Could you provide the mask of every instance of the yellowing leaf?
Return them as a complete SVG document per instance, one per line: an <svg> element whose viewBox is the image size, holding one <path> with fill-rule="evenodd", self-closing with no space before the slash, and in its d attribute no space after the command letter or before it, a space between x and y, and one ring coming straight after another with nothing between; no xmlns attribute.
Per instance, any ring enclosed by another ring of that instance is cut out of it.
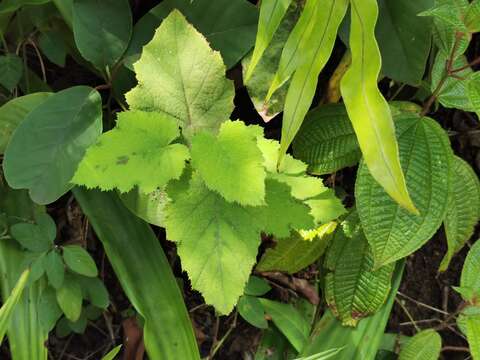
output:
<svg viewBox="0 0 480 360"><path fill-rule="evenodd" d="M179 135L179 128L175 119L163 113L137 111L119 112L117 125L114 129L101 135L97 143L88 149L75 174L72 182L79 185L84 185L90 188L98 187L104 190L118 189L122 192L127 192L137 185L143 193L149 193L166 185L169 180L178 179L181 175L189 154L187 147L181 144L171 144Z"/></svg>
<svg viewBox="0 0 480 360"><path fill-rule="evenodd" d="M139 61L135 63L134 67L139 84L126 95L127 101L132 109L151 111L164 112L178 119L183 129L182 133L189 140L196 133L202 130L216 132L222 122L228 119L233 109L233 99L234 93L233 82L225 78L225 66L219 53L212 50L203 36L194 29L178 11L174 10L162 23L149 43L143 47L142 55Z"/></svg>
<svg viewBox="0 0 480 360"><path fill-rule="evenodd" d="M261 127L255 126L247 127L242 121L229 121L222 124L217 137L209 133L200 133L193 137L191 150L193 167L198 171L208 188L219 193L229 202L235 201L243 205L264 205L265 191L265 181L266 175L263 165L262 153L257 146L257 137L263 136Z"/></svg>
<svg viewBox="0 0 480 360"><path fill-rule="evenodd" d="M341 82L341 92L351 121L355 130L364 159L374 179L379 182L388 194L403 207L413 213L419 213L409 195L400 163L394 125L389 107L378 88L377 83L381 67L381 57L374 33L378 12L377 0L351 0L351 18L350 47L352 55L352 63Z"/></svg>

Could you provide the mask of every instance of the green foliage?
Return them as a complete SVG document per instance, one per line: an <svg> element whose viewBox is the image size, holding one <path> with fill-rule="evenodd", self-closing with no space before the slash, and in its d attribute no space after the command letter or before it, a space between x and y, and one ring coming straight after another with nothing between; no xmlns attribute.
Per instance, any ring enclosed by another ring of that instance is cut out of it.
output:
<svg viewBox="0 0 480 360"><path fill-rule="evenodd" d="M389 264L374 270L374 257L361 228L357 213L353 212L348 216L337 230L334 235L327 253L324 266L328 271L325 280L325 295L327 303L335 315L341 320L343 325L356 326L360 319L374 313L384 304L390 291L391 278L394 270L394 264Z"/></svg>
<svg viewBox="0 0 480 360"><path fill-rule="evenodd" d="M134 66L139 84L125 96L131 108L137 110L163 112L177 118L182 129L183 136L190 142L194 134L200 131L209 131L215 133L222 122L228 119L233 109L233 99L234 91L232 81L225 79L225 67L222 61L220 54L212 50L203 36L196 31L176 9L161 24L152 40L143 49L142 56Z"/></svg>
<svg viewBox="0 0 480 360"><path fill-rule="evenodd" d="M460 186L453 186L451 191L444 222L448 248L447 252L440 266L440 271L446 271L453 255L462 249L465 244L473 234L475 226L480 218L480 183L477 176L471 166L459 157L454 156L452 163L451 183L463 184Z"/></svg>
<svg viewBox="0 0 480 360"><path fill-rule="evenodd" d="M10 230L13 237L25 248L34 252L44 252L51 248L56 235L56 225L49 215L45 214L39 214L36 218L36 224L20 223L13 225Z"/></svg>
<svg viewBox="0 0 480 360"><path fill-rule="evenodd" d="M399 360L436 360L439 358L442 345L442 341L440 335L436 331L432 330L425 330L418 333L414 336L403 346L399 355Z"/></svg>
<svg viewBox="0 0 480 360"><path fill-rule="evenodd" d="M365 234L374 254L376 268L395 261L410 254L427 242L438 229L447 211L448 195L452 185L450 176L452 153L447 135L436 122L428 118L423 118L413 115L406 115L396 121L401 163L404 170L408 189L421 215L415 215L402 208L388 196L385 192L375 181L364 163L360 165L357 177L355 191L358 211Z"/></svg>
<svg viewBox="0 0 480 360"><path fill-rule="evenodd" d="M128 0L103 0L99 2L95 0L73 0L73 31L77 48L84 58L89 61L102 73L106 73L108 78L110 72L127 48L132 32L132 17Z"/></svg>
<svg viewBox="0 0 480 360"><path fill-rule="evenodd" d="M120 351L122 347L122 345L118 345L102 358L102 360L114 360L116 356Z"/></svg>
<svg viewBox="0 0 480 360"><path fill-rule="evenodd" d="M11 54L0 56L0 85L1 85L8 90L11 91L16 87L20 80L22 76L23 70L23 66L21 58L15 55Z"/></svg>
<svg viewBox="0 0 480 360"><path fill-rule="evenodd" d="M61 287L56 291L56 298L59 306L67 318L73 322L79 319L82 309L82 302L83 298L82 294L82 290L80 286L74 279L71 275L65 277Z"/></svg>
<svg viewBox="0 0 480 360"><path fill-rule="evenodd" d="M172 179L177 179L181 176L185 163L189 156L188 148L181 144L171 144L180 135L177 122L173 117L163 113L136 111L119 113L116 127L112 130L101 135L96 145L89 148L72 180L73 183L85 185L89 188L98 187L103 190L109 190L116 188L123 192L129 192L134 186L138 186L140 191L146 194L164 186Z"/></svg>
<svg viewBox="0 0 480 360"><path fill-rule="evenodd" d="M85 86L78 86L64 90L53 95L27 115L25 119L16 130L6 150L3 165L5 177L9 185L15 189L28 189L32 200L40 204L47 204L56 200L73 187L70 181L87 148L94 143L102 131L101 112L101 98L97 91Z"/></svg>
<svg viewBox="0 0 480 360"><path fill-rule="evenodd" d="M63 247L63 258L67 267L78 274L83 275L89 277L95 277L99 274L95 263L86 250L81 247L77 245L68 245Z"/></svg>
<svg viewBox="0 0 480 360"><path fill-rule="evenodd" d="M476 360L480 358L480 308L475 306L469 306L463 310L457 319L457 324L460 329L462 333L466 335L469 345L471 353L473 359Z"/></svg>
<svg viewBox="0 0 480 360"><path fill-rule="evenodd" d="M265 314L262 303L260 301L257 297L246 295L240 297L237 305L237 309L242 318L252 325L258 328L264 329L268 328L268 324L265 318Z"/></svg>
<svg viewBox="0 0 480 360"><path fill-rule="evenodd" d="M456 288L457 291L461 293L462 297L466 300L475 303L479 303L480 295L480 279L478 276L480 269L480 243L478 240L471 248L466 257L462 270L460 284L460 288Z"/></svg>
<svg viewBox="0 0 480 360"><path fill-rule="evenodd" d="M66 59L68 52L67 47L64 42L60 34L52 30L53 31L43 31L38 40L38 45L43 54L53 63L64 68Z"/></svg>
<svg viewBox="0 0 480 360"><path fill-rule="evenodd" d="M164 190L156 190L150 194L145 194L138 190L138 188L135 188L127 193L120 194L120 197L125 206L133 213L147 222L157 226L164 226L164 218L165 206L170 200Z"/></svg>

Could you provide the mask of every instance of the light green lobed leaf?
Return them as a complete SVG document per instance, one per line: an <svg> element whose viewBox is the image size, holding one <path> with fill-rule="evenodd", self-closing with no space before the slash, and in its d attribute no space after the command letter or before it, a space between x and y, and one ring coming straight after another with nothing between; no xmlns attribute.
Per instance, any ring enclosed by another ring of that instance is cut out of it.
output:
<svg viewBox="0 0 480 360"><path fill-rule="evenodd" d="M396 202L413 213L417 212L416 208L409 195L400 163L392 115L387 103L378 89L377 82L381 67L381 57L374 33L378 12L378 6L376 0L351 0L351 16L350 47L352 54L352 65L341 80L341 92L351 121L355 130L365 162L374 178Z"/></svg>
<svg viewBox="0 0 480 360"><path fill-rule="evenodd" d="M256 268L257 271L265 272L266 271L280 271L292 274L297 272L305 268L313 263L322 256L330 241L337 224L336 222L331 222L320 226L317 230L294 232L289 238L277 239L277 243L274 248L267 249Z"/></svg>
<svg viewBox="0 0 480 360"><path fill-rule="evenodd" d="M289 6L292 0L263 0L261 3L259 20L254 51L245 76L245 82L248 82L252 75L254 70L268 46L286 13Z"/></svg>
<svg viewBox="0 0 480 360"><path fill-rule="evenodd" d="M399 355L399 360L435 360L439 359L440 354L442 345L442 340L440 336L436 331L429 329L430 330L425 330L418 333L409 340L402 348Z"/></svg>
<svg viewBox="0 0 480 360"><path fill-rule="evenodd" d="M192 165L199 173L208 188L217 192L230 202L237 202L243 205L263 205L265 196L265 183L266 173L263 166L263 156L257 145L257 137L263 137L263 128L256 126L247 126L241 121L230 121L222 123L217 137L207 132L199 133L193 137L191 147Z"/></svg>
<svg viewBox="0 0 480 360"><path fill-rule="evenodd" d="M338 104L328 104L330 105L321 106L309 112L293 143L293 153L296 157L305 162L309 165L308 169L309 173L320 175L332 173L345 167L352 166L358 163L361 157L361 153L356 136L348 116L344 105Z"/></svg>
<svg viewBox="0 0 480 360"><path fill-rule="evenodd" d="M480 183L476 174L469 164L455 155L452 162L451 184L459 184L456 186L452 186L444 222L448 248L447 252L440 265L439 271L445 271L448 267L453 255L462 249L465 244L473 234L475 226L480 218Z"/></svg>
<svg viewBox="0 0 480 360"><path fill-rule="evenodd" d="M227 202L224 198L208 189L195 172L190 183L190 190L175 196L169 191L169 195L174 201L167 206L165 223L167 232L167 238L176 242L183 269L187 271L193 287L201 292L207 303L215 306L216 310L222 314L228 314L232 309L241 295L255 261L260 240L260 232L263 231L281 236L287 236L293 228L312 227L313 223L306 206L293 199L287 186L272 180L267 180L266 206L256 207L247 207Z"/></svg>
<svg viewBox="0 0 480 360"><path fill-rule="evenodd" d="M376 312L385 302L390 291L391 280L395 265L391 263L374 270L374 261L373 254L364 235L360 225L357 213L353 211L345 220L341 227L348 227L352 232L345 232L342 228L338 228L334 235L326 255L324 264L328 271L325 282L325 295L327 303L334 314L341 321L343 325L355 327L360 319Z"/></svg>
<svg viewBox="0 0 480 360"><path fill-rule="evenodd" d="M102 130L102 121L101 98L97 91L87 86L75 86L52 95L28 114L15 131L7 147L3 164L4 173L9 186L15 189L29 189L29 194L33 201L40 204L47 204L53 202L72 188L71 180L87 148L95 142Z"/></svg>
<svg viewBox="0 0 480 360"><path fill-rule="evenodd" d="M295 136L297 133L311 105L317 87L318 77L330 57L337 35L338 29L346 13L349 2L348 0L326 0L319 5L317 13L314 20L315 22L314 29L308 41L310 51L307 51L303 60L303 64L297 68L292 78L285 101L285 105L283 117L279 162L281 162Z"/></svg>
<svg viewBox="0 0 480 360"><path fill-rule="evenodd" d="M122 192L128 192L135 186L139 187L140 191L146 194L164 186L172 179L179 179L185 166L185 162L189 157L189 152L186 146L178 143L172 144L172 141L181 136L176 119L164 113L137 111L119 112L116 128L101 135L97 143L88 149L73 178L72 182L78 185L84 185L88 188L98 187L103 190L109 190L116 188Z"/></svg>
<svg viewBox="0 0 480 360"><path fill-rule="evenodd" d="M396 121L398 142L400 147L400 160L405 173L408 188L421 215L415 215L402 208L387 195L383 189L373 178L364 162L360 166L357 176L355 194L357 201L357 208L365 234L372 248L375 259L375 267L379 267L407 256L415 251L428 241L439 228L447 210L448 195L452 185L450 176L452 153L447 134L434 120L413 115L406 115Z"/></svg>
<svg viewBox="0 0 480 360"><path fill-rule="evenodd" d="M127 101L131 108L137 110L163 112L177 118L182 129L183 135L189 142L193 135L200 131L208 131L216 133L221 123L228 119L233 109L234 90L232 81L225 78L225 66L219 53L212 50L203 36L190 25L180 12L174 10L162 23L149 43L144 46L140 60L134 64L135 71L139 84L132 90L126 94Z"/></svg>
<svg viewBox="0 0 480 360"><path fill-rule="evenodd" d="M17 126L23 121L27 114L31 112L35 108L46 100L50 93L40 92L15 98L7 102L7 103L0 107L0 116L1 120L0 125L0 153L4 152L13 133Z"/></svg>

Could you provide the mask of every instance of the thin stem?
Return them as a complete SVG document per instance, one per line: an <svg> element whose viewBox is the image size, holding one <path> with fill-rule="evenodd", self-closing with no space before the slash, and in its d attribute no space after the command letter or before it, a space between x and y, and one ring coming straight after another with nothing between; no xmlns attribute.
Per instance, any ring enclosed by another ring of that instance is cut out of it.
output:
<svg viewBox="0 0 480 360"><path fill-rule="evenodd" d="M470 352L470 349L467 347L448 346L447 346L446 346L441 349L442 352L446 351L463 352Z"/></svg>
<svg viewBox="0 0 480 360"><path fill-rule="evenodd" d="M45 83L47 82L46 75L45 65L44 64L43 59L39 50L35 43L30 39L28 39L28 43L33 47L39 60L42 74L42 78Z"/></svg>
<svg viewBox="0 0 480 360"><path fill-rule="evenodd" d="M456 73L477 65L480 65L480 57L478 57L478 58L467 64L459 68L451 70L451 73Z"/></svg>
<svg viewBox="0 0 480 360"><path fill-rule="evenodd" d="M418 305L433 311L440 313L444 315L449 315L449 313L431 306L429 305L418 301L400 292L397 292L397 294L410 301Z"/></svg>
<svg viewBox="0 0 480 360"><path fill-rule="evenodd" d="M397 298L395 298L395 300L399 305L407 316L415 328L417 332L420 332L421 330L416 323L416 322L411 315L408 310L402 302L402 301Z"/></svg>

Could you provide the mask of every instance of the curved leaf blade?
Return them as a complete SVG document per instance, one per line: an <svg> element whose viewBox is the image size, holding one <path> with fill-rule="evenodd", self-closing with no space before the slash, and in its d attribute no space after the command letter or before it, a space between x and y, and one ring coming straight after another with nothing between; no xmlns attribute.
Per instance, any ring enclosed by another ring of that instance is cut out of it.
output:
<svg viewBox="0 0 480 360"><path fill-rule="evenodd" d="M377 0L351 0L351 16L350 47L352 55L352 63L341 81L341 92L351 121L355 130L364 159L372 175L382 186L389 195L403 207L413 213L418 213L409 195L400 163L397 142L395 136L395 129L390 109L386 101L378 89L377 82L381 67L381 61L380 52L374 34L378 13Z"/></svg>
<svg viewBox="0 0 480 360"><path fill-rule="evenodd" d="M480 278L478 275L480 271L480 241L476 241L469 251L465 260L462 270L461 276L460 285L462 289L468 289L469 295L471 296L466 296L462 293L463 298L468 301L478 302L480 298Z"/></svg>

